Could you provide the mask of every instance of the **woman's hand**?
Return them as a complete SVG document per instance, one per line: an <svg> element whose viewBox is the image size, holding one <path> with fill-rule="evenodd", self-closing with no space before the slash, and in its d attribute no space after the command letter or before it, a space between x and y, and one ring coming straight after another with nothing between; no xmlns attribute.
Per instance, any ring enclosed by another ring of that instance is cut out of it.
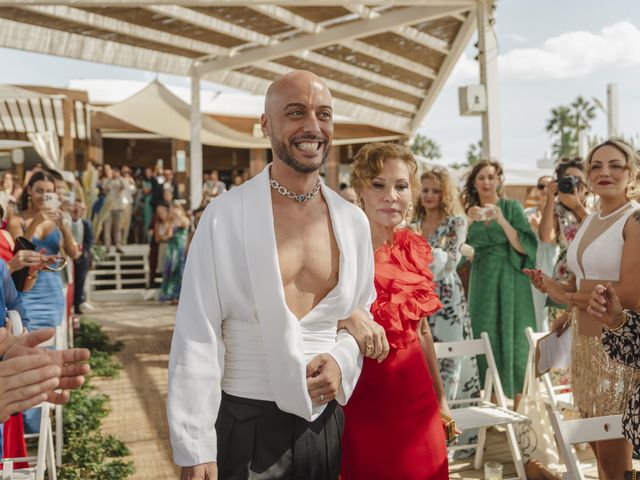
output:
<svg viewBox="0 0 640 480"><path fill-rule="evenodd" d="M439 402L439 410L453 420L453 416L447 401L444 399ZM444 427L446 431L447 421L448 420L445 420L441 415L441 420ZM463 433L463 431L456 425L456 434L459 435Z"/></svg>
<svg viewBox="0 0 640 480"><path fill-rule="evenodd" d="M478 206L472 206L468 211L468 217L474 222L476 222L485 220L484 215L484 210L482 207Z"/></svg>
<svg viewBox="0 0 640 480"><path fill-rule="evenodd" d="M381 362L388 356L389 350L389 346L384 328L370 318L369 314L361 309L356 309L349 318L342 320L338 322L338 329L345 328L355 339L361 351L365 357L377 360Z"/></svg>
<svg viewBox="0 0 640 480"><path fill-rule="evenodd" d="M558 182L556 181L551 181L547 186L547 193L546 191L547 202L554 202L555 198L558 194Z"/></svg>
<svg viewBox="0 0 640 480"><path fill-rule="evenodd" d="M612 284L609 281L606 286L600 285L596 285L590 296L587 312L610 329L614 329L620 326L624 321L624 313L622 305Z"/></svg>
<svg viewBox="0 0 640 480"><path fill-rule="evenodd" d="M28 266L30 274L38 270L44 260L43 252L37 252L29 250L21 250L16 252L12 259L7 262L8 268L11 273L15 272Z"/></svg>
<svg viewBox="0 0 640 480"><path fill-rule="evenodd" d="M544 275L541 270L533 269L522 269L522 271L530 280L533 286L542 293L545 294L547 293L544 283Z"/></svg>
<svg viewBox="0 0 640 480"><path fill-rule="evenodd" d="M504 216L502 211L499 206L492 204L486 204L484 209L485 211L485 221L489 222L490 221L494 220L500 225L507 221Z"/></svg>
<svg viewBox="0 0 640 480"><path fill-rule="evenodd" d="M556 319L551 326L551 332L555 332L557 337L559 337L569 328L570 324L570 313L566 311Z"/></svg>

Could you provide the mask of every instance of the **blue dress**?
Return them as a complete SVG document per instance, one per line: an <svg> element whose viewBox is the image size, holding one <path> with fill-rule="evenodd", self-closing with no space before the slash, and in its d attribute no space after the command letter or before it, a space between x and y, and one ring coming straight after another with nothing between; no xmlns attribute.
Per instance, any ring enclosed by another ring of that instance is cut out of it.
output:
<svg viewBox="0 0 640 480"><path fill-rule="evenodd" d="M40 328L55 327L61 324L64 317L65 305L65 300L61 276L60 272L52 272L44 270L39 273L32 289L23 293L23 304L31 322L31 328L35 330ZM45 250L46 255L58 255L60 251L61 231L56 228L42 239L33 236L32 242L36 245L36 251Z"/></svg>

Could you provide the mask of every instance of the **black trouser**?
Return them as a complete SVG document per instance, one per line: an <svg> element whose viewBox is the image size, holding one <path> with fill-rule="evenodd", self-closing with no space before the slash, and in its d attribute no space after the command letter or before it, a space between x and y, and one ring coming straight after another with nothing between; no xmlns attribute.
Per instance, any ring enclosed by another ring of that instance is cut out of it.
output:
<svg viewBox="0 0 640 480"><path fill-rule="evenodd" d="M221 405L216 424L218 444L218 470L219 480L337 480L340 470L341 440L344 424L344 416L341 408L336 401L330 402L320 417L313 422L308 422L298 416L281 411L274 402L255 400L232 396L223 392Z"/></svg>
<svg viewBox="0 0 640 480"><path fill-rule="evenodd" d="M89 255L83 253L78 259L74 260L74 307L75 311L78 311L80 306L85 300L84 287L90 264L90 260Z"/></svg>

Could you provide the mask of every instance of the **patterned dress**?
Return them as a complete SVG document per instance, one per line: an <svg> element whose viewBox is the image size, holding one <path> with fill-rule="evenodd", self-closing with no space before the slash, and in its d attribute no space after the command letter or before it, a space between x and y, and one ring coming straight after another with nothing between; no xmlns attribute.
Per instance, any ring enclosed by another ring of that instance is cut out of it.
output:
<svg viewBox="0 0 640 480"><path fill-rule="evenodd" d="M495 221L487 222L474 222L469 229L467 242L476 249L471 267L468 299L474 334L477 338L482 331L488 333L505 394L511 398L522 390L529 346L523 330L529 326L535 329L536 325L530 282L526 275L522 272L522 268L535 268L537 241L521 205L515 200L500 199L497 204L506 219L516 231L526 254L521 254L512 247L502 228ZM485 357L479 357L478 362L482 383L487 366Z"/></svg>
<svg viewBox="0 0 640 480"><path fill-rule="evenodd" d="M468 340L473 339L472 327L466 299L461 281L456 269L461 257L460 249L466 238L467 222L464 216L451 216L442 222L428 240L433 250L434 260L431 267L436 279L436 292L444 308L428 318L429 324L435 342L444 342ZM448 401L480 397L480 383L476 356L443 359L439 360L440 373ZM459 440L460 444L476 443L477 429L464 430Z"/></svg>
<svg viewBox="0 0 640 480"><path fill-rule="evenodd" d="M186 260L186 242L189 228L179 227L175 229L173 236L168 241L164 260L163 277L160 293L160 300L164 301L171 300L179 300L183 272Z"/></svg>
<svg viewBox="0 0 640 480"><path fill-rule="evenodd" d="M603 328L602 341L605 353L612 359L622 364L636 369L640 369L640 314L637 312L629 312L629 319L621 330L613 331ZM634 392L630 398L623 416L623 432L626 438L632 443L634 451L637 455L640 455L640 384L637 385Z"/></svg>

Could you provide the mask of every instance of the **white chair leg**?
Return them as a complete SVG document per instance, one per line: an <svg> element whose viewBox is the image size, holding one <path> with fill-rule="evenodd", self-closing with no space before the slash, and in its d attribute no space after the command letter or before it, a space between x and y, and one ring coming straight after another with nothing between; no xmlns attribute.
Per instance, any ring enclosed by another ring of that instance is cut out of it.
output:
<svg viewBox="0 0 640 480"><path fill-rule="evenodd" d="M13 476L13 461L11 460L7 460L3 462L3 465L2 480L11 480Z"/></svg>
<svg viewBox="0 0 640 480"><path fill-rule="evenodd" d="M517 441L514 428L512 424L508 424L506 427L507 433L507 438L516 470L519 478L524 480L527 478L526 475L522 455L519 447Z"/></svg>
<svg viewBox="0 0 640 480"><path fill-rule="evenodd" d="M63 437L63 409L62 405L55 405L55 415L56 423L55 440L54 444L55 448L55 454L56 466L59 467L62 465L62 449L64 440Z"/></svg>
<svg viewBox="0 0 640 480"><path fill-rule="evenodd" d="M474 467L477 471L482 468L484 451L486 442L486 438L487 430L486 428L480 428L478 434L478 439L476 447L476 451L474 459Z"/></svg>
<svg viewBox="0 0 640 480"><path fill-rule="evenodd" d="M57 472L56 467L54 446L53 437L53 433L51 423L49 421L47 431L47 439L46 460L48 476L48 480L57 480Z"/></svg>

